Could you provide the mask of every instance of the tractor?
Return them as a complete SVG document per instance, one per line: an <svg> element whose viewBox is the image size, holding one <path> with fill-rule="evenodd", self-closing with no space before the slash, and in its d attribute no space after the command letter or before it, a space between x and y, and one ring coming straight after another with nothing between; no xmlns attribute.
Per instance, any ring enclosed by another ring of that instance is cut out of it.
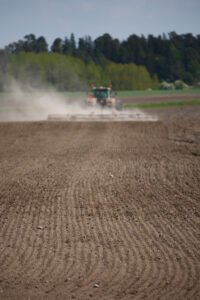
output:
<svg viewBox="0 0 200 300"><path fill-rule="evenodd" d="M116 98L112 96L112 88L111 84L110 87L105 87L99 86L101 87L96 87L92 85L91 88L91 92L90 92L88 97L86 100L86 105L96 107L94 106L99 106L102 108L113 108L119 111L120 111L123 109L123 105L121 101L122 100L116 99Z"/></svg>

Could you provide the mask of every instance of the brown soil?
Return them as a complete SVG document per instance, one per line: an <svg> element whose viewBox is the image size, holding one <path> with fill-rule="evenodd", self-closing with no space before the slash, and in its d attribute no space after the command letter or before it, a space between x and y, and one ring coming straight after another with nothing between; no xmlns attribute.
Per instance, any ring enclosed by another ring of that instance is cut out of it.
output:
<svg viewBox="0 0 200 300"><path fill-rule="evenodd" d="M180 120L184 121L189 120L200 120L200 105L189 105L187 106L168 107L158 108L146 108L142 110L145 114L154 116L155 117L157 116L159 120Z"/></svg>
<svg viewBox="0 0 200 300"><path fill-rule="evenodd" d="M200 100L200 94L181 94L177 95L165 95L143 96L125 97L121 98L123 102L124 103L129 104L148 103L167 102L175 102L193 100Z"/></svg>
<svg viewBox="0 0 200 300"><path fill-rule="evenodd" d="M124 299L200 299L200 206L199 202L200 162L200 121L179 121L167 120L156 122L93 123L49 122L34 122L0 123L0 299L103 299L107 300Z"/></svg>

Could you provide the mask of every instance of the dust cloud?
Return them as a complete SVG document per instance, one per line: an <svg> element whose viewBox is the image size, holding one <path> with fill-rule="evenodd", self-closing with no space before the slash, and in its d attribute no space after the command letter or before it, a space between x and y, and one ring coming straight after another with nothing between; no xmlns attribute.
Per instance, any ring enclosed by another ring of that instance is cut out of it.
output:
<svg viewBox="0 0 200 300"><path fill-rule="evenodd" d="M22 83L12 80L5 85L4 92L0 100L0 121L27 121L46 120L49 114L63 114L69 112L69 109L75 105L61 93L57 92L51 87L34 87L34 85L26 84L25 87ZM75 110L79 108L82 109L78 101L74 108Z"/></svg>
<svg viewBox="0 0 200 300"><path fill-rule="evenodd" d="M33 84L25 84L18 82L15 80L10 80L5 87L5 91L0 99L0 121L37 121L50 119L49 116L56 116L56 119L62 120L62 116L75 116L78 121L78 116L86 116L79 119L88 121L97 119L102 120L99 116L111 116L109 120L115 120L119 119L119 121L125 120L142 121L156 121L155 117L147 114L138 109L131 110L123 112L116 111L115 109L96 107L86 107L84 104L84 99L70 99L65 96L64 93L57 92L51 87L43 87L36 85L33 80ZM70 117L65 120L72 120Z"/></svg>

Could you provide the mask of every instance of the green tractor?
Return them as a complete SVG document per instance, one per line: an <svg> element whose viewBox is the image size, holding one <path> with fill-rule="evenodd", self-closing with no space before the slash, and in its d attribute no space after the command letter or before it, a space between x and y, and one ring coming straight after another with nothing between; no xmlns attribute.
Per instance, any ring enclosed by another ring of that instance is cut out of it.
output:
<svg viewBox="0 0 200 300"><path fill-rule="evenodd" d="M103 108L112 108L117 110L120 111L123 109L123 105L121 100L117 99L116 98L112 96L112 86L108 87L94 87L92 84L91 89L91 91L87 99L86 100L86 105L96 107L94 106L99 106Z"/></svg>

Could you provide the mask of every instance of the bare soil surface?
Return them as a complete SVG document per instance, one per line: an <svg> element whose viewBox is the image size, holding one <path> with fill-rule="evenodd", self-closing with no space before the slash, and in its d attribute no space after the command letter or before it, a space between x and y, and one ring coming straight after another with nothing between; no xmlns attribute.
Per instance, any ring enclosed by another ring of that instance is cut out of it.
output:
<svg viewBox="0 0 200 300"><path fill-rule="evenodd" d="M123 102L123 103L128 104L148 103L152 103L169 102L179 102L191 100L200 100L200 94L179 94L177 95L163 95L145 96L141 96L127 97L123 97L121 98Z"/></svg>
<svg viewBox="0 0 200 300"><path fill-rule="evenodd" d="M156 117L160 120L183 120L181 121L190 120L200 120L200 106L198 105L189 105L187 106L175 106L159 108L146 108L142 110L140 109L142 112L148 114L146 115L151 115L155 118ZM125 97L120 100L122 100L124 104L128 104L157 103L176 102L180 102L192 100L200 100L200 94L182 94L178 95L174 95L152 96L147 96L141 97L143 96L133 97Z"/></svg>
<svg viewBox="0 0 200 300"><path fill-rule="evenodd" d="M199 121L200 119L200 105L190 105L186 106L169 107L157 108L146 108L142 110L143 113L151 116L151 115L158 118L160 120L180 120L184 121L195 120Z"/></svg>
<svg viewBox="0 0 200 300"><path fill-rule="evenodd" d="M166 120L155 122L94 123L68 122L34 122L0 123L0 299L77 299L81 300L90 299L116 300L121 299L200 299L200 135L200 121L196 120Z"/></svg>

